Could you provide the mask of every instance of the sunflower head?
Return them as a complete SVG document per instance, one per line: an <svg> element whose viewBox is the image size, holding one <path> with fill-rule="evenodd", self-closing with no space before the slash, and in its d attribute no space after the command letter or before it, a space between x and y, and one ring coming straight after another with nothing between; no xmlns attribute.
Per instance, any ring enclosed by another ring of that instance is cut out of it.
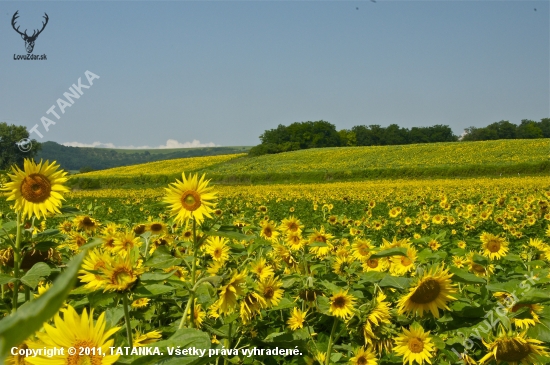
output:
<svg viewBox="0 0 550 365"><path fill-rule="evenodd" d="M479 362L479 364L486 364L493 360L498 363L505 362L510 365L529 364L539 364L538 360L539 356L549 356L546 348L542 346L543 342L535 339L527 338L525 332L519 334L505 331L502 326L498 337L491 342L483 342L489 351Z"/></svg>
<svg viewBox="0 0 550 365"><path fill-rule="evenodd" d="M439 309L449 309L447 302L457 299L450 295L457 292L450 279L453 276L442 266L433 266L427 270L417 279L416 284L410 290L408 294L402 297L399 301L398 306L400 314L407 313L414 313L422 317L425 311L429 311L437 318L439 318Z"/></svg>
<svg viewBox="0 0 550 365"><path fill-rule="evenodd" d="M65 198L60 194L69 190L62 184L67 181L66 172L57 169L60 167L53 162L51 164L47 161L36 164L33 160L25 159L23 170L16 166L13 167L12 174L8 174L12 182L7 182L2 190L9 192L8 193L7 201L15 201L14 209L22 214L22 218L30 218L34 215L38 218L44 217L49 213L60 213L61 202Z"/></svg>
<svg viewBox="0 0 550 365"><path fill-rule="evenodd" d="M353 315L354 311L354 304L356 299L352 294L348 294L348 290L341 290L338 293L333 295L330 299L330 306L329 310L330 314L343 319L349 319Z"/></svg>
<svg viewBox="0 0 550 365"><path fill-rule="evenodd" d="M200 224L206 217L211 218L211 214L216 204L216 192L213 192L211 187L208 186L209 180L205 180L205 174L199 179L197 174L190 174L188 179L182 172L182 181L176 180L176 183L172 183L166 190L166 195L163 201L170 205L171 215L175 215L175 221L179 223L184 223L191 218Z"/></svg>
<svg viewBox="0 0 550 365"><path fill-rule="evenodd" d="M409 362L410 365L415 361L419 364L424 364L424 361L431 363L430 359L433 358L431 354L434 350L434 345L429 335L429 331L425 332L421 325L415 322L410 326L409 330L403 329L403 333L395 339L395 346L393 349L397 354L403 356L403 363Z"/></svg>
<svg viewBox="0 0 550 365"><path fill-rule="evenodd" d="M44 354L35 357L27 358L26 361L31 364L73 364L77 365L92 364L110 365L115 363L118 359L119 355L109 354L108 350L114 343L113 339L107 340L121 328L117 327L109 329L106 326L105 313L102 313L96 321L93 320L93 311L88 315L85 308L80 316L73 307L69 306L67 308L60 311L63 315L63 319L58 313L55 317L54 321L55 327L47 323L44 324L44 332L36 332L39 341L28 344L29 348L34 349L57 349L70 346L76 348L84 347L93 348L101 348L103 353L94 352L87 355L77 353L73 354L66 353L52 357L48 357Z"/></svg>

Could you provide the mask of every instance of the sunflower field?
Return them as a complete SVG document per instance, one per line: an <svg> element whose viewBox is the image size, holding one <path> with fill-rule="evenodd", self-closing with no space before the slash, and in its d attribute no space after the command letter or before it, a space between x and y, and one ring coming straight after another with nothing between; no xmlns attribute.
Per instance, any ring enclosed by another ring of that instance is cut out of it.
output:
<svg viewBox="0 0 550 365"><path fill-rule="evenodd" d="M182 171L205 174L214 181L225 183L288 183L297 182L358 181L369 179L433 178L480 177L492 176L496 177L507 176L546 174L550 167L549 155L550 147L550 139L502 140L462 143L433 143L391 146L343 147L312 149L248 158L243 154L188 158L155 162L81 174L71 179L70 184L77 184L81 180L91 180L106 188L136 186L140 187L157 186L164 186L180 176Z"/></svg>
<svg viewBox="0 0 550 365"><path fill-rule="evenodd" d="M546 176L416 180L379 180L300 184L247 185L216 185L194 165L161 188L70 190L67 185L68 176L55 163L26 161L22 169L14 167L1 181L4 198L0 198L0 314L0 363L9 364L358 364L550 364L550 180Z"/></svg>

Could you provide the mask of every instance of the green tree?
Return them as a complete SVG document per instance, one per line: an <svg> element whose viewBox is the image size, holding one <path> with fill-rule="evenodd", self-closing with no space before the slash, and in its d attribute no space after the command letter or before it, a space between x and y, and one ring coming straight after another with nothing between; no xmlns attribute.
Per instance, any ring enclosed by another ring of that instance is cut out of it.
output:
<svg viewBox="0 0 550 365"><path fill-rule="evenodd" d="M501 120L500 122L493 123L487 126L486 128L496 131L497 134L499 139L515 139L517 134L517 127L516 125L505 120Z"/></svg>
<svg viewBox="0 0 550 365"><path fill-rule="evenodd" d="M338 133L340 137L342 147L343 146L356 146L357 144L357 139L355 134L356 133L352 131L347 129L343 129L338 132Z"/></svg>
<svg viewBox="0 0 550 365"><path fill-rule="evenodd" d="M543 137L546 138L550 138L550 118L544 118L540 120L542 121L538 123L537 123L543 134Z"/></svg>
<svg viewBox="0 0 550 365"><path fill-rule="evenodd" d="M517 129L517 137L520 138L526 139L543 138L543 133L541 129L538 125L538 123L531 120L523 119Z"/></svg>
<svg viewBox="0 0 550 365"><path fill-rule="evenodd" d="M0 169L5 170L14 165L22 167L25 158L33 159L36 154L41 148L41 144L35 140L29 140L29 134L25 126L8 125L6 122L0 122Z"/></svg>

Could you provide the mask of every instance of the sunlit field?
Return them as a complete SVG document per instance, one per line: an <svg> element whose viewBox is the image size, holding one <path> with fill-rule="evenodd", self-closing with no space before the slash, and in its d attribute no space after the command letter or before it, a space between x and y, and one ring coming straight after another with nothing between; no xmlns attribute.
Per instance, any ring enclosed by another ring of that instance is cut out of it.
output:
<svg viewBox="0 0 550 365"><path fill-rule="evenodd" d="M550 179L546 176L488 176L454 179L377 179L337 182L224 185L209 181L210 177L257 169L266 172L319 171L387 167L429 167L544 162L548 157L548 140L447 144L433 144L440 149L415 154L415 145L400 146L402 159L396 160L395 147L363 149L361 158L351 154L354 149L314 150L249 159L233 155L167 161L84 174L91 178L129 178L150 174L179 175L161 186L69 191L67 178L53 166L27 164L26 169L3 180L5 196L0 199L0 255L2 292L0 330L0 353L6 364L473 364L549 364L550 322ZM62 347L88 348L79 355L58 354L52 357L13 355L12 349L50 349Z"/></svg>

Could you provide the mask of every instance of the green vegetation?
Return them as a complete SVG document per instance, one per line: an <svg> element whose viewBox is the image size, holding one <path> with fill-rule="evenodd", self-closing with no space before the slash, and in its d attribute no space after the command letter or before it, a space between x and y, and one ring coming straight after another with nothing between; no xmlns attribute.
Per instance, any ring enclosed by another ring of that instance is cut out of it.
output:
<svg viewBox="0 0 550 365"><path fill-rule="evenodd" d="M245 158L245 154L182 159L125 167L77 175L71 180L81 188L88 186L109 187L160 186L181 176L181 171L207 173L209 178L218 183L322 182L386 178L417 178L466 177L526 175L550 175L550 162L547 155L550 150L550 139L538 139L534 140L508 140L456 143L441 143L408 145L310 149L279 154Z"/></svg>
<svg viewBox="0 0 550 365"><path fill-rule="evenodd" d="M15 164L20 167L22 167L24 158L33 158L40 149L42 145L35 140L30 140L30 143L25 143L25 140L29 138L29 134L26 127L21 126L9 125L4 122L0 122L0 170L4 170ZM31 149L27 151L28 147Z"/></svg>
<svg viewBox="0 0 550 365"><path fill-rule="evenodd" d="M541 122L537 122L525 119L521 121L520 125L518 126L508 121L502 121L495 123L493 123L484 128L471 127L466 130L467 134L461 139L464 141L477 141L486 140L509 139L522 139L545 138L550 138L550 118L542 118Z"/></svg>
<svg viewBox="0 0 550 365"><path fill-rule="evenodd" d="M206 147L174 149L145 149L127 150L96 148L66 147L55 142L46 142L42 144L42 150L38 153L37 158L51 161L56 160L64 170L76 170L84 172L145 163L155 161L168 160L187 157L208 156L241 153L249 151L250 147Z"/></svg>
<svg viewBox="0 0 550 365"><path fill-rule="evenodd" d="M345 129L338 131L332 123L322 121L293 123L288 126L280 125L275 129L267 130L260 136L261 144L252 148L248 154L255 156L315 148L357 146L382 146L459 141L459 137L455 135L450 127L446 125L437 125L426 127L401 128L396 124L392 124L387 127L383 127L379 125L363 125L355 126L350 130ZM519 126L507 121L502 121L491 124L485 128L470 127L465 130L466 134L462 137L461 141L478 141L504 139L527 139L550 138L550 118L544 118L540 122L524 119Z"/></svg>

